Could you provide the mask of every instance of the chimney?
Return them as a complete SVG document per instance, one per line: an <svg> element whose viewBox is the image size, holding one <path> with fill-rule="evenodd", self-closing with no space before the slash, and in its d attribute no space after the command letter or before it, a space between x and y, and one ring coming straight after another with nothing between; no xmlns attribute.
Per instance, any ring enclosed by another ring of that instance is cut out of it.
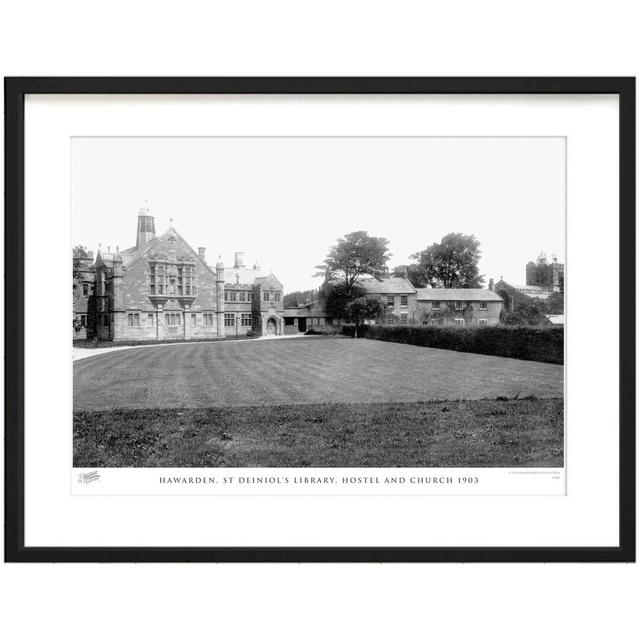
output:
<svg viewBox="0 0 640 640"><path fill-rule="evenodd" d="M408 271L406 266L404 266L403 273L403 279L408 280Z"/></svg>
<svg viewBox="0 0 640 640"><path fill-rule="evenodd" d="M199 257L202 261L206 263L206 247L198 247L198 251Z"/></svg>
<svg viewBox="0 0 640 640"><path fill-rule="evenodd" d="M488 287L490 291L493 291L494 289L494 280L492 277L489 281L489 283Z"/></svg>
<svg viewBox="0 0 640 640"><path fill-rule="evenodd" d="M237 268L243 268L244 266L243 257L244 259L244 252L239 251L241 252L235 252L235 260L234 267Z"/></svg>

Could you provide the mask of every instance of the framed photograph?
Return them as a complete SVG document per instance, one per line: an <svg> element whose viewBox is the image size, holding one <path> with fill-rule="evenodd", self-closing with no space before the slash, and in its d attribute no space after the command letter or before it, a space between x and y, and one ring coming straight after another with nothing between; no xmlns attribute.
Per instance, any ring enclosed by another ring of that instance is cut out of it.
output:
<svg viewBox="0 0 640 640"><path fill-rule="evenodd" d="M635 558L635 84L634 78L5 78L6 370L6 561L440 562L633 562Z"/></svg>

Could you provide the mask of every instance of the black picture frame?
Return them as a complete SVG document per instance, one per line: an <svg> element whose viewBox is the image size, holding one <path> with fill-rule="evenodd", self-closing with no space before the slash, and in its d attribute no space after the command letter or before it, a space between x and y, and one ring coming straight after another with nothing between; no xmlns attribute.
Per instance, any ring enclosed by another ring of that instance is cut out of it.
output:
<svg viewBox="0 0 640 640"><path fill-rule="evenodd" d="M635 133L635 77L458 77L454 78L404 77L217 77L26 77L5 79L5 507L5 561L12 562L635 562ZM168 547L26 547L24 539L25 496L24 487L24 256L24 164L25 140L24 103L26 94L572 94L616 94L619 99L619 140L620 248L619 285L625 313L620 313L619 463L619 545L615 547L296 547Z"/></svg>

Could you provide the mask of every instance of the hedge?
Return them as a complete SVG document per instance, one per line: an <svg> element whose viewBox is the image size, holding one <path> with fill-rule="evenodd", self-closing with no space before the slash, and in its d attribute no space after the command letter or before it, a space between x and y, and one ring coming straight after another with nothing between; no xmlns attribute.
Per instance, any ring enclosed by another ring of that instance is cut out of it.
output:
<svg viewBox="0 0 640 640"><path fill-rule="evenodd" d="M499 325L488 327L471 327L397 326L364 325L359 328L358 337L429 347L537 361L558 364L564 364L564 330L562 326L541 327L531 326L515 326ZM347 325L342 328L342 334L353 337L355 327Z"/></svg>

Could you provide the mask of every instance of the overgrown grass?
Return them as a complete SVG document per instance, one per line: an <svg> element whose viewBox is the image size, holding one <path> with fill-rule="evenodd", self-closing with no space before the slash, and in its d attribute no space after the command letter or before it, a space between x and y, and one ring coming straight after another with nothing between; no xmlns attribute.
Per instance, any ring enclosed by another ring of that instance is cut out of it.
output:
<svg viewBox="0 0 640 640"><path fill-rule="evenodd" d="M561 467L563 463L563 400L559 398L504 398L493 400L358 404L329 404L171 409L117 409L102 411L76 411L74 415L74 466L79 467Z"/></svg>

